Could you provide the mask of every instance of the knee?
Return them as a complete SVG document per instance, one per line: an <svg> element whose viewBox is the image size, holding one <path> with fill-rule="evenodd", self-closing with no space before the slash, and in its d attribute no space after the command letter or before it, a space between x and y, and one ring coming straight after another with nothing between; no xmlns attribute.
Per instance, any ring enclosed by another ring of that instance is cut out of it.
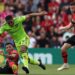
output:
<svg viewBox="0 0 75 75"><path fill-rule="evenodd" d="M12 64L12 69L13 71L17 71L18 70L18 66L14 64L13 66Z"/></svg>
<svg viewBox="0 0 75 75"><path fill-rule="evenodd" d="M23 53L27 51L27 47L24 45L22 45L21 48L21 52L23 52Z"/></svg>
<svg viewBox="0 0 75 75"><path fill-rule="evenodd" d="M64 47L61 48L62 52L62 57L67 57L67 54L66 50L68 50Z"/></svg>
<svg viewBox="0 0 75 75"><path fill-rule="evenodd" d="M65 52L66 50L65 46L64 48L63 46L61 49L62 52Z"/></svg>
<svg viewBox="0 0 75 75"><path fill-rule="evenodd" d="M14 64L12 67L12 68L14 75L17 75L18 73L18 66Z"/></svg>

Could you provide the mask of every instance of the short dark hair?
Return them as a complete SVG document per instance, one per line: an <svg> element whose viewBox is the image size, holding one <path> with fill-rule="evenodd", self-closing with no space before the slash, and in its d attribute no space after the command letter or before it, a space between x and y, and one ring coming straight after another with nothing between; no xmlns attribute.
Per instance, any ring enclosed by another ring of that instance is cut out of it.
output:
<svg viewBox="0 0 75 75"><path fill-rule="evenodd" d="M6 46L10 44L11 45L13 46L13 44L8 42L8 43L5 44Z"/></svg>
<svg viewBox="0 0 75 75"><path fill-rule="evenodd" d="M6 16L5 19L6 21L12 19L12 16L10 15Z"/></svg>

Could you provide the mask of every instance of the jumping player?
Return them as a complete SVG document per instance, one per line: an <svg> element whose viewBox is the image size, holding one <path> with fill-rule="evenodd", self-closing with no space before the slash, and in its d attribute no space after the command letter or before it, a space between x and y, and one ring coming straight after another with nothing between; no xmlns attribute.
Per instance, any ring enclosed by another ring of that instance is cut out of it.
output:
<svg viewBox="0 0 75 75"><path fill-rule="evenodd" d="M29 73L28 64L29 59L28 56L28 50L29 40L30 42L29 37L26 33L22 25L22 22L26 20L26 19L31 17L34 16L41 16L47 14L47 12L43 11L39 13L33 13L23 16L16 17L14 18L11 16L10 15L6 16L5 21L6 19L6 21L2 27L0 27L0 34L1 34L5 31L7 31L12 37L15 43L15 44L20 56L23 60L22 62L24 66L21 68L27 73ZM41 68L42 66L43 70L45 68L44 65L40 64L40 63L33 60L32 62L32 59L30 59L30 62L34 64L39 64Z"/></svg>
<svg viewBox="0 0 75 75"><path fill-rule="evenodd" d="M67 57L68 57L67 53L67 49L75 45L75 35L72 35L64 44L61 49L62 53L62 56L64 63L62 66L57 69L59 71L64 69L68 69L69 67ZM59 29L60 31L64 31L69 29L73 27L75 27L75 2L73 2L72 4L71 2L70 8L72 15L72 19L70 23L68 23L70 24L64 27L60 27Z"/></svg>

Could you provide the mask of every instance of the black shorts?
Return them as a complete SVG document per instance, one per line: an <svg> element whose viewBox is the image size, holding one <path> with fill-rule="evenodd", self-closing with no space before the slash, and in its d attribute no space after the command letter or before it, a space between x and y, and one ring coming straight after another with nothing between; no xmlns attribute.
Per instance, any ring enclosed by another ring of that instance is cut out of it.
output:
<svg viewBox="0 0 75 75"><path fill-rule="evenodd" d="M75 44L75 35L74 35L68 39L65 43L71 44L73 47Z"/></svg>
<svg viewBox="0 0 75 75"><path fill-rule="evenodd" d="M12 70L9 66L9 65L6 64L4 68L1 68L0 66L0 74L14 74Z"/></svg>

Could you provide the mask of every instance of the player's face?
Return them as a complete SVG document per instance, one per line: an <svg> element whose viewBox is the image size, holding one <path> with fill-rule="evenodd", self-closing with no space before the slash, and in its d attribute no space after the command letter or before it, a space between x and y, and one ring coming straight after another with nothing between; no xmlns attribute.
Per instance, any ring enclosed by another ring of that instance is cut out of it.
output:
<svg viewBox="0 0 75 75"><path fill-rule="evenodd" d="M6 45L6 51L9 52L13 50L14 49L12 45L11 44L7 44L9 45Z"/></svg>
<svg viewBox="0 0 75 75"><path fill-rule="evenodd" d="M75 5L71 5L70 8L71 12L74 13L75 13Z"/></svg>
<svg viewBox="0 0 75 75"><path fill-rule="evenodd" d="M14 24L13 19L9 19L11 20L7 20L7 23L11 26L15 25Z"/></svg>

